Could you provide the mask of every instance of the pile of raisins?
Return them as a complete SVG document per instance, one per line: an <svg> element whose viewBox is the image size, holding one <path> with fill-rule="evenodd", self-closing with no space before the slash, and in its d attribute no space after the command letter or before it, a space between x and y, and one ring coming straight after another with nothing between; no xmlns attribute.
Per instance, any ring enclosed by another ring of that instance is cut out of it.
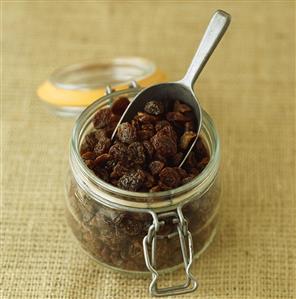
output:
<svg viewBox="0 0 296 299"><path fill-rule="evenodd" d="M126 190L141 192L158 192L172 189L187 183L199 174L205 167L209 160L208 152L200 137L181 169L179 166L192 142L196 137L194 114L189 106L176 99L172 107L166 109L161 102L152 100L146 103L144 111L138 112L131 122L126 122L119 125L115 139L111 141L111 136L121 116L129 104L129 100L125 97L120 97L110 107L99 110L94 116L93 121L94 130L87 134L82 143L80 153L86 165L101 179L113 185Z"/></svg>

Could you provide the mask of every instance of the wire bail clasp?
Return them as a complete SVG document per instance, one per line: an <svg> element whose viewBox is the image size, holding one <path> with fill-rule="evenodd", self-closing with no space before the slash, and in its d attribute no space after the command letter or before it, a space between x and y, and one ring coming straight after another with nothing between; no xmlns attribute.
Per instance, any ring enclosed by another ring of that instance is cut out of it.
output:
<svg viewBox="0 0 296 299"><path fill-rule="evenodd" d="M152 280L149 287L149 293L153 296L157 297L181 294L192 292L197 289L198 285L197 280L193 276L190 269L193 261L194 254L192 236L188 229L188 224L182 213L182 207L178 206L177 211L168 212L160 214L156 214L155 212L151 212L153 218L153 222L149 228L148 233L143 240L143 247L146 266L152 274ZM171 238L178 235L179 237L183 259L184 268L186 275L186 279L183 284L164 288L158 288L157 282L159 274L156 268L156 247L157 239L167 238ZM157 234L161 226L165 224L165 217L173 217L173 223L177 225L177 231L165 236ZM149 246L151 246L151 254L149 251Z"/></svg>

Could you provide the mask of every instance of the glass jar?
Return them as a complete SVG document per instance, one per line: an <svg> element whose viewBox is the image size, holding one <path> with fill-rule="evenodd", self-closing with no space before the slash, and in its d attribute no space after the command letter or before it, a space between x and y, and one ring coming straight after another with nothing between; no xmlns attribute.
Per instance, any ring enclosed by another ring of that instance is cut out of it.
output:
<svg viewBox="0 0 296 299"><path fill-rule="evenodd" d="M220 186L218 176L218 170L220 159L220 148L218 134L210 117L204 110L201 134L202 139L210 154L210 161L203 171L195 179L184 185L172 190L152 193L134 192L123 190L113 186L100 179L84 164L79 152L81 143L84 137L92 128L92 118L98 110L109 105L120 96L126 96L131 99L141 90L134 82L128 89L120 91L114 91L109 87L106 95L88 107L78 118L74 127L70 147L70 170L67 178L66 191L66 215L72 231L84 250L99 263L115 270L138 273L152 273L152 281L149 289L151 294L157 296L190 292L197 288L197 283L189 270L194 257L198 257L210 244L216 232L219 203ZM183 265L186 273L185 284L162 289L157 288L157 280L159 272L172 270Z"/></svg>

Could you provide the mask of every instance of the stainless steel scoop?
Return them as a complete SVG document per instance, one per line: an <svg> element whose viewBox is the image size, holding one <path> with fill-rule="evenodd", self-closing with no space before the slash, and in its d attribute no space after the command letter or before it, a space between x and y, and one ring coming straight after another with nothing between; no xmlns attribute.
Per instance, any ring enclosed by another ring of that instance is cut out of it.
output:
<svg viewBox="0 0 296 299"><path fill-rule="evenodd" d="M224 34L230 22L231 18L229 14L221 10L219 10L214 13L193 59L183 79L179 81L168 83L163 83L154 85L142 90L132 101L122 116L111 137L113 139L120 123L129 121L140 111L144 111L144 107L147 102L152 100L161 101L167 108L172 101L179 100L187 104L192 108L196 118L197 137L193 142L184 158L178 167L181 167L187 158L197 139L201 128L202 120L202 110L198 100L193 90L193 86L195 82L212 53Z"/></svg>

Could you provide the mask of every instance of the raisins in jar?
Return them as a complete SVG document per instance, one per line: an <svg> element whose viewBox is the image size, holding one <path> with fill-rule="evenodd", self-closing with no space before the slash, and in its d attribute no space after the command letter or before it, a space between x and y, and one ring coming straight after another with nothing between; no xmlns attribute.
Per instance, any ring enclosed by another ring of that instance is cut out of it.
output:
<svg viewBox="0 0 296 299"><path fill-rule="evenodd" d="M111 159L111 155L104 153L106 154L103 154L97 157L94 162L95 162L95 165L98 166L104 165L105 163Z"/></svg>
<svg viewBox="0 0 296 299"><path fill-rule="evenodd" d="M175 188L179 186L181 181L181 180L180 176L178 172L175 168L167 167L166 167L160 172L159 177L161 182L167 186L171 188Z"/></svg>
<svg viewBox="0 0 296 299"><path fill-rule="evenodd" d="M139 139L143 141L144 140L149 140L154 134L154 132L150 130L138 130L137 134Z"/></svg>
<svg viewBox="0 0 296 299"><path fill-rule="evenodd" d="M127 97L119 97L113 104L111 108L112 112L116 115L120 115L121 116L124 112L130 103L130 102Z"/></svg>
<svg viewBox="0 0 296 299"><path fill-rule="evenodd" d="M139 142L132 142L128 147L128 157L131 162L138 164L142 164L144 163L146 158L145 155L145 150L143 145Z"/></svg>
<svg viewBox="0 0 296 299"><path fill-rule="evenodd" d="M110 121L112 114L112 112L110 108L103 108L105 109L100 109L95 115L93 120L93 124L96 129L100 129L106 127Z"/></svg>
<svg viewBox="0 0 296 299"><path fill-rule="evenodd" d="M162 102L158 101L150 101L146 103L144 107L144 111L152 115L157 115L155 116L162 114L164 111L164 106Z"/></svg>
<svg viewBox="0 0 296 299"><path fill-rule="evenodd" d="M131 125L130 123L126 122L121 124L120 124L117 131L117 136L120 141L124 143L130 144L135 141L137 140L137 133L136 128Z"/></svg>

